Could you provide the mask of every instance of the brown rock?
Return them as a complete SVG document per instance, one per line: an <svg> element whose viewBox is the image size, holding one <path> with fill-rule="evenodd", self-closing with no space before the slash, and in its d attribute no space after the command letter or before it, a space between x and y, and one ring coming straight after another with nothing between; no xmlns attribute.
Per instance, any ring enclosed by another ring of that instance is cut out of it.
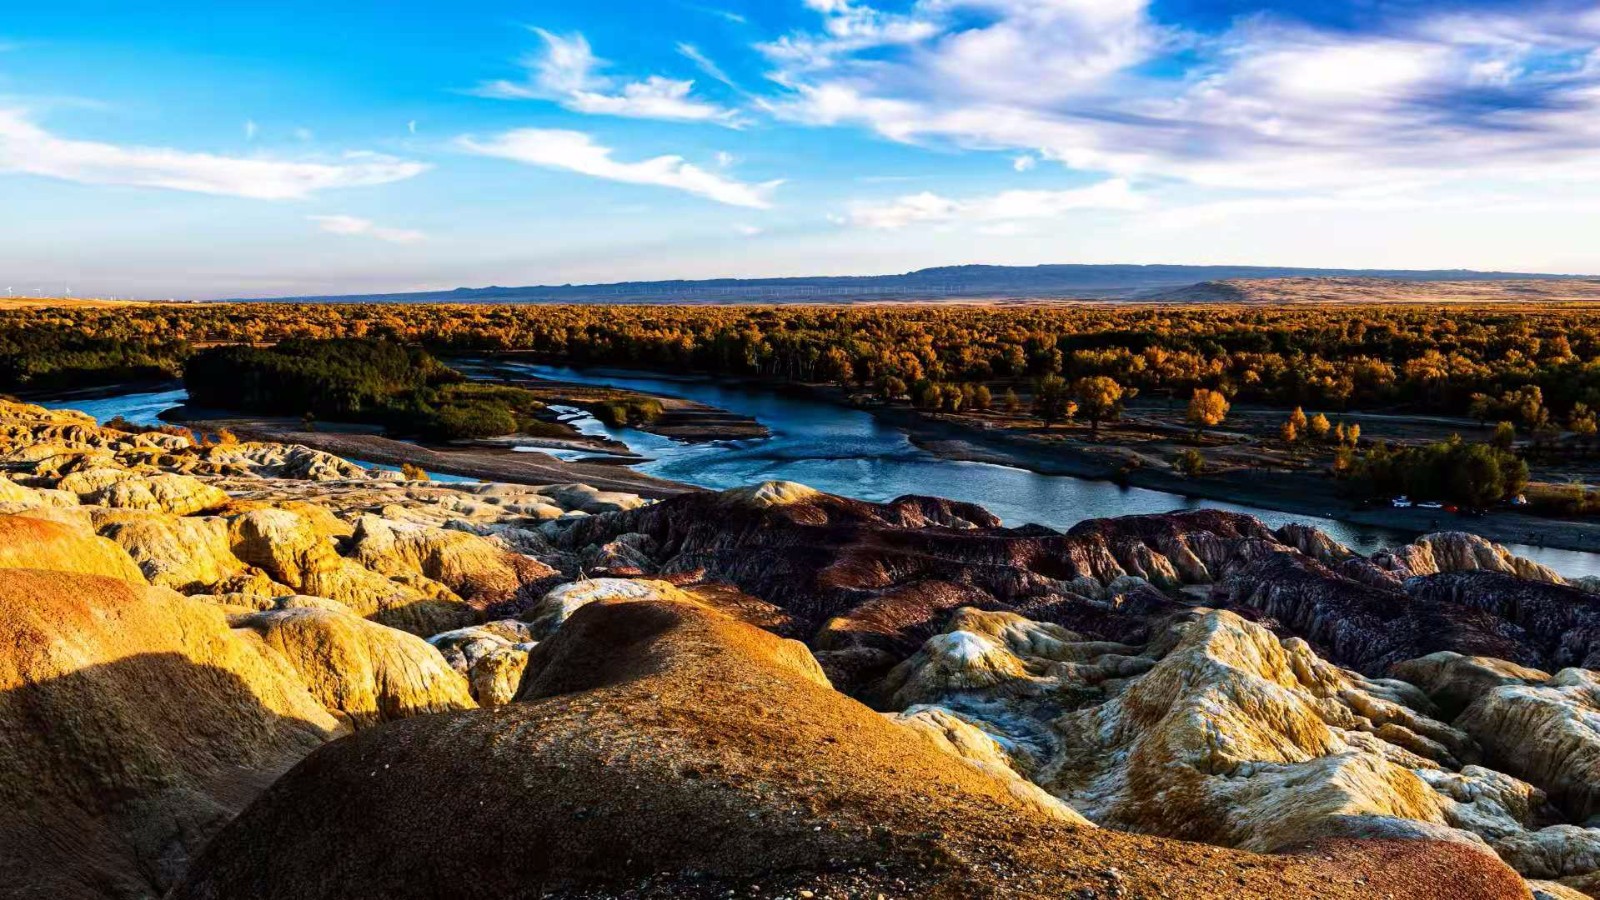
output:
<svg viewBox="0 0 1600 900"><path fill-rule="evenodd" d="M220 611L166 591L110 578L33 570L0 570L0 893L18 897L91 898L157 896L182 873L191 854L247 801L293 762L335 733L338 724L310 699L292 668L258 641L231 633Z"/></svg>

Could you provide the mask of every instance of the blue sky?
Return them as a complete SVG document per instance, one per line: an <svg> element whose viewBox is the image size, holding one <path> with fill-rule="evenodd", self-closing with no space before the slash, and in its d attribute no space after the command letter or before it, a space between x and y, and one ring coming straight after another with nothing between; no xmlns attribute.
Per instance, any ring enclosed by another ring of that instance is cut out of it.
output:
<svg viewBox="0 0 1600 900"><path fill-rule="evenodd" d="M854 0L517 2L153 3L9 0L0 20L0 285L21 293L212 297L691 277L894 272L948 263L1179 262L1600 272L1600 6L1593 3L1257 2L1250 0Z"/></svg>

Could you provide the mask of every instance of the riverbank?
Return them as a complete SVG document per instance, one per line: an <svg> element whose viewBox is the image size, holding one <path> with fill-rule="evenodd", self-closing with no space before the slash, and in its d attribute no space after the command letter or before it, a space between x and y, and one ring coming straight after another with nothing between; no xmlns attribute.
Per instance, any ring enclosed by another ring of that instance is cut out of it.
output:
<svg viewBox="0 0 1600 900"><path fill-rule="evenodd" d="M982 429L931 417L910 408L885 406L865 409L876 417L905 431L914 444L943 458L1012 466L1043 474L1107 480L1191 497L1267 508L1291 514L1313 516L1419 534L1444 530L1468 531L1500 543L1516 543L1587 552L1600 552L1600 523L1557 520L1500 510L1483 517L1464 518L1435 509L1357 506L1340 495L1331 479L1302 471L1237 470L1195 478L1152 468L1123 468L1101 457L1065 443L1043 447L1019 435ZM823 397L832 394L835 402L844 402L839 391L827 388L810 389Z"/></svg>
<svg viewBox="0 0 1600 900"><path fill-rule="evenodd" d="M655 500L701 490L692 485L656 478L610 462L564 461L539 451L515 451L505 447L477 445L463 446L430 446L389 438L365 428L331 430L339 426L324 424L316 431L307 431L295 420L228 416L184 414L182 406L164 418L195 430L215 432L225 429L242 439L301 445L351 459L391 466L414 464L428 471L490 481L534 485L582 483L600 490L632 493Z"/></svg>
<svg viewBox="0 0 1600 900"><path fill-rule="evenodd" d="M683 398L655 395L632 390L542 378L530 378L527 374L503 365L496 365L496 361L517 361L539 355L507 352L488 359L446 359L452 368L474 377L516 387L529 392L548 406L569 406L595 413L597 408L608 404L650 402L659 403L660 413L653 418L631 424L638 430L687 443L761 439L771 436L770 428L753 418Z"/></svg>
<svg viewBox="0 0 1600 900"><path fill-rule="evenodd" d="M1226 469L1195 478L1182 476L1149 447L1178 439L1161 433L1142 443L1117 441L1116 429L1159 431L1141 424L1107 425L1103 441L1094 443L1062 439L1040 442L1037 433L971 424L940 414L927 414L903 405L855 404L844 389L831 385L798 383L766 379L705 376L706 383L737 390L757 390L863 414L905 435L917 447L943 460L992 464L1047 476L1064 476L1102 484L1124 485L1189 498L1336 521L1411 537L1441 530L1468 531L1499 542L1582 552L1600 552L1600 523L1554 519L1498 510L1484 517L1464 518L1439 510L1357 505L1339 493L1333 480L1305 462L1280 453L1283 468L1270 465ZM632 375L617 380L681 381L685 392L696 395L696 379L631 367L609 366ZM535 354L498 354L495 359L565 367L565 363ZM918 485L916 493L947 495L956 491L949 487ZM648 386L652 396L671 392L673 384ZM1221 455L1220 447L1209 447L1208 454ZM992 498L971 497L981 504Z"/></svg>

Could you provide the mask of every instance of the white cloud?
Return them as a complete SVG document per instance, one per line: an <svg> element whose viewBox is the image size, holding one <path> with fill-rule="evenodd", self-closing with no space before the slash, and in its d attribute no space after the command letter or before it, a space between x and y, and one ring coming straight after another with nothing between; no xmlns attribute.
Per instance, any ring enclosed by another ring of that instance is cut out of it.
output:
<svg viewBox="0 0 1600 900"><path fill-rule="evenodd" d="M988 233L1015 233L1015 224L1006 228L1001 225L1025 220L1054 218L1068 212L1087 209L1130 210L1142 208L1147 202L1123 179L1111 179L1087 187L1060 191L1014 190L987 196L958 200L927 192L903 196L884 204L861 203L852 207L846 220L855 226L887 230L900 229L912 224L966 222L986 224Z"/></svg>
<svg viewBox="0 0 1600 900"><path fill-rule="evenodd" d="M61 138L36 125L22 111L0 109L0 171L44 176L88 184L140 186L259 199L299 199L323 190L384 184L414 177L429 168L425 164L369 154L343 163L285 161L250 157L233 157L155 147L128 146Z"/></svg>
<svg viewBox="0 0 1600 900"><path fill-rule="evenodd" d="M350 236L365 236L396 244L412 244L425 240L425 234L419 230L392 228L378 225L370 220L349 215L334 214L307 216L308 220L316 223L320 230L337 235Z"/></svg>
<svg viewBox="0 0 1600 900"><path fill-rule="evenodd" d="M258 124L253 120L247 119L243 127L245 137L247 141L253 141L258 133Z"/></svg>
<svg viewBox="0 0 1600 900"><path fill-rule="evenodd" d="M735 232L746 237L755 237L764 233L764 229L760 227L747 224L739 224L734 226Z"/></svg>
<svg viewBox="0 0 1600 900"><path fill-rule="evenodd" d="M596 144L589 135L581 132L530 128L511 131L483 141L470 137L459 138L456 145L471 152L548 168L570 171L617 182L673 188L729 205L764 209L771 205L770 196L781 180L755 184L730 179L694 165L675 155L664 155L632 163L620 162L612 158L613 149Z"/></svg>
<svg viewBox="0 0 1600 900"><path fill-rule="evenodd" d="M730 87L737 87L736 83L721 68L717 63L708 57L694 45L686 42L677 43L678 52L697 66L706 75Z"/></svg>
<svg viewBox="0 0 1600 900"><path fill-rule="evenodd" d="M805 5L823 16L823 34L794 33L758 47L767 56L791 70L829 69L841 56L878 47L912 45L933 37L939 33L938 26L915 11L908 14L885 13L867 5L849 0L805 0ZM780 72L779 81L786 80Z"/></svg>
<svg viewBox="0 0 1600 900"><path fill-rule="evenodd" d="M1023 154L1014 158L1012 162L1014 170L1018 172L1026 172L1034 169L1037 164L1037 158L1030 154Z"/></svg>
<svg viewBox="0 0 1600 900"><path fill-rule="evenodd" d="M522 82L499 80L479 85L474 92L481 96L503 99L537 99L553 101L574 112L634 118L713 123L733 127L744 125L739 112L693 96L693 80L677 80L653 74L641 81L623 81L601 74L606 62L596 57L583 34L560 36L542 29L533 29L545 45L542 53L527 56L522 62L528 77Z"/></svg>
<svg viewBox="0 0 1600 900"><path fill-rule="evenodd" d="M408 133L414 135L417 133L417 120L414 119L407 122L407 127Z"/></svg>
<svg viewBox="0 0 1600 900"><path fill-rule="evenodd" d="M1153 176L1212 186L1268 190L1343 189L1376 179L1430 178L1436 183L1491 177L1531 178L1556 172L1583 179L1600 178L1594 147L1600 144L1600 15L1559 15L1538 9L1514 15L1422 13L1410 20L1362 30L1323 30L1262 16L1242 17L1221 34L1187 35L1154 20L1147 0L916 0L905 13L884 13L855 0L807 0L823 18L820 27L762 47L777 66L774 79L784 90L759 104L782 119L814 125L860 125L899 143L943 142L971 150L1027 153L1074 168L1123 176Z"/></svg>

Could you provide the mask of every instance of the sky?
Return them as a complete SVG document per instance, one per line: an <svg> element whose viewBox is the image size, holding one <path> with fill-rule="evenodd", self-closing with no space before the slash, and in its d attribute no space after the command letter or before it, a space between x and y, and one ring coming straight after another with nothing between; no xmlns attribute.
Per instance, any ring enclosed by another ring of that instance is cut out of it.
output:
<svg viewBox="0 0 1600 900"><path fill-rule="evenodd" d="M201 298L372 292L671 278L889 273L950 264L1165 263L1600 272L1600 3L1389 0L762 0L662 0L248 3L7 0L0 8L0 288L19 294Z"/></svg>

